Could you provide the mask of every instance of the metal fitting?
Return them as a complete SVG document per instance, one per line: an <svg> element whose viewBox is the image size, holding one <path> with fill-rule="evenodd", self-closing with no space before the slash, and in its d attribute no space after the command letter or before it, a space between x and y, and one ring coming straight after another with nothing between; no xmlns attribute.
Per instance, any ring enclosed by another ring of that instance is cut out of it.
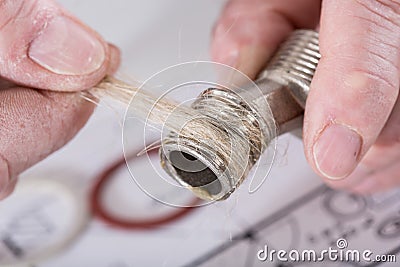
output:
<svg viewBox="0 0 400 267"><path fill-rule="evenodd" d="M320 58L318 36L317 32L309 30L297 30L282 44L264 71L262 71L255 83L258 88L251 87L233 88L229 90L222 88L211 88L204 91L192 105L192 108L200 111L202 115L207 117L213 125L219 127L221 139L233 137L232 151L229 158L215 143L172 133L166 136L162 141L160 152L161 163L166 172L180 184L193 191L198 197L208 200L222 200L230 196L246 177L272 139L281 134L301 128L305 105L311 81ZM247 142L248 146L247 155L238 155L234 153L244 153L239 149L235 150L235 146L243 148ZM240 159L233 162L231 156ZM231 124L236 120L240 122ZM227 130L226 126L232 128Z"/></svg>

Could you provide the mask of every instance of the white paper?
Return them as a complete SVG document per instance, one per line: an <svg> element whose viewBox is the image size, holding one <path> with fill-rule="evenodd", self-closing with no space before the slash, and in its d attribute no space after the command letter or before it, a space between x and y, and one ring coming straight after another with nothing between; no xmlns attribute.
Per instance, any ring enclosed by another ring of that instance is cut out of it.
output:
<svg viewBox="0 0 400 267"><path fill-rule="evenodd" d="M400 236L400 228L396 222L399 215L398 192L370 199L362 199L351 197L325 189L306 163L303 153L301 141L294 136L286 135L279 138L277 159L270 175L261 188L255 194L248 194L248 181L228 200L198 209L183 219L154 230L124 230L112 228L96 218L92 219L86 229L66 250L54 257L32 264L39 267L85 267L90 266L107 267L161 266L285 266L258 261L256 253L266 244L280 249L323 249L344 234L351 247L362 249L368 248L377 253L398 252ZM208 49L212 28L225 1L214 0L151 0L147 1L131 0L61 0L60 2L110 41L120 47L122 52L122 76L142 81L164 68L178 63L195 60L209 60ZM95 177L110 164L122 156L121 119L123 108L116 112L106 107L99 107L88 124L70 144L23 175L23 180L37 177L66 180L77 188L77 194L88 195ZM115 213L136 218L155 212L165 212L165 207L154 201L138 189L127 172L123 172L111 183L104 194L107 207L115 208ZM139 150L143 148L142 139L134 139L141 126L132 130L132 144ZM384 237L378 233L380 229L390 234ZM343 262L333 266L344 266ZM154 157L154 165L158 163ZM349 214L342 216L340 212Z"/></svg>

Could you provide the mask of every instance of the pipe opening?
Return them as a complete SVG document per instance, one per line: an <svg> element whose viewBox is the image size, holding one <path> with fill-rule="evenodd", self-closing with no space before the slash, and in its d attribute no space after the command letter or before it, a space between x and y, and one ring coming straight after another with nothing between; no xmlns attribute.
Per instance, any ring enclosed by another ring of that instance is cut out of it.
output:
<svg viewBox="0 0 400 267"><path fill-rule="evenodd" d="M211 195L216 195L220 193L222 189L222 186L216 174L204 163L196 157L188 153L181 151L174 150L169 153L169 160L171 164L175 170L180 179L190 186L195 187L201 187L201 189L205 190Z"/></svg>

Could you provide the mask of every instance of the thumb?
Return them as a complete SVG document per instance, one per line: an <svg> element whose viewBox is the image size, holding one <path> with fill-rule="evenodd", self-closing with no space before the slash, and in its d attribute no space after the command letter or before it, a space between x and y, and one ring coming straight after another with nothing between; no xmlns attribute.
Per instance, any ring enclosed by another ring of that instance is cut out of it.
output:
<svg viewBox="0 0 400 267"><path fill-rule="evenodd" d="M106 42L95 32L70 15L62 8L52 0L6 0L0 2L0 76L19 84L29 87L62 91L72 91L87 88L93 86L106 74L109 60L109 48Z"/></svg>
<svg viewBox="0 0 400 267"><path fill-rule="evenodd" d="M400 7L398 1L363 1L327 0L323 2L320 33L320 50L322 57L313 81L306 107L304 130L304 140L306 153L308 160L316 171L325 178L338 179L348 176L353 170L374 142L382 129L392 110L398 95L399 87Z"/></svg>

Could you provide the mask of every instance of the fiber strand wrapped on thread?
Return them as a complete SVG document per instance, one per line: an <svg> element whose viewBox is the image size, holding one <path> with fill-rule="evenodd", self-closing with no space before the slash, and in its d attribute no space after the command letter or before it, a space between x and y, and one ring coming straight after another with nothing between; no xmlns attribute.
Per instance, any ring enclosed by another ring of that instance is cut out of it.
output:
<svg viewBox="0 0 400 267"><path fill-rule="evenodd" d="M301 127L305 103L312 78L320 58L318 36L316 32L309 30L296 30L282 45L254 85L244 85L239 88L212 88L205 90L190 107L179 104L171 100L154 96L150 92L133 87L111 77L107 77L97 86L87 93L86 97L95 101L105 96L109 96L120 101L124 104L130 104L130 108L135 111L136 115L143 118L155 125L161 125L170 131L163 139L160 151L161 163L166 172L182 185L193 191L200 198L210 200L221 200L227 198L243 181L273 139L279 134Z"/></svg>

